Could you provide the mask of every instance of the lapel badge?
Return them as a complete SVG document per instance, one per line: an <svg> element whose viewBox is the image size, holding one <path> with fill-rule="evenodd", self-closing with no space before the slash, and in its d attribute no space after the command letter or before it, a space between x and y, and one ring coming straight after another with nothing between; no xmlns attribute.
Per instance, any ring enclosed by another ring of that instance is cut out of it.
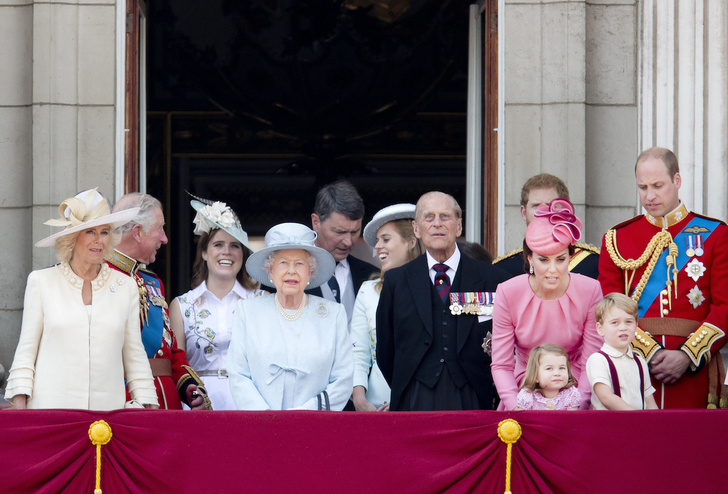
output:
<svg viewBox="0 0 728 494"><path fill-rule="evenodd" d="M328 310L326 306L325 302L321 301L319 306L317 310L317 313L319 317L323 318L327 317L328 313Z"/></svg>

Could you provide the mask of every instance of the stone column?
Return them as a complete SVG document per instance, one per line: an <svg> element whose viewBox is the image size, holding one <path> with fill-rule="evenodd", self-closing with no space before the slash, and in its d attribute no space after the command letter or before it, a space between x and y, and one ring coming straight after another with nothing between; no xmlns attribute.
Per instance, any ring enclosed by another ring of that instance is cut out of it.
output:
<svg viewBox="0 0 728 494"><path fill-rule="evenodd" d="M681 197L689 208L725 220L728 216L728 114L728 4L723 0L692 1L688 0L643 0L640 5L640 136L640 150L656 145L671 148L678 156L682 178Z"/></svg>

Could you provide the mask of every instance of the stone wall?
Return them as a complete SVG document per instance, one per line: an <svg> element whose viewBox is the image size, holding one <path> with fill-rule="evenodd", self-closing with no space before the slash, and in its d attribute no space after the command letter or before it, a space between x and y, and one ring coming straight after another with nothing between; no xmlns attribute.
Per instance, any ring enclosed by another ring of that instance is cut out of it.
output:
<svg viewBox="0 0 728 494"><path fill-rule="evenodd" d="M566 182L579 216L585 221L585 241L599 245L604 231L613 224L635 214L637 203L633 175L629 173L637 153L637 103L635 54L637 13L635 1L591 1L505 0L504 27L505 73L502 80L505 86L505 225L501 228L505 236L505 252L521 246L525 227L519 211L521 186L529 176L544 172L559 176Z"/></svg>

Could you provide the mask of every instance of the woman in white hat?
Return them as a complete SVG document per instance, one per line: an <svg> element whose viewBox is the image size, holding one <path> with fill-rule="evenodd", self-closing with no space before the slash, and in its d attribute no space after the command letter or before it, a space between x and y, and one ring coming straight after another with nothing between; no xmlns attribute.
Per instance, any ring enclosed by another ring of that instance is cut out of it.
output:
<svg viewBox="0 0 728 494"><path fill-rule="evenodd" d="M230 391L226 361L232 330L233 311L238 301L262 294L257 282L246 272L244 265L252 251L248 242L248 237L234 211L224 203L201 200L191 200L191 204L197 213L193 221L195 225L194 234L199 236L193 268L192 281L193 289L171 301L169 312L171 323L179 347L186 350L187 360L203 381L214 410L237 410Z"/></svg>
<svg viewBox="0 0 728 494"><path fill-rule="evenodd" d="M7 384L5 398L11 400L15 408L63 408L105 410L124 408L126 400L125 379L132 399L148 408L159 408L155 388L139 330L139 290L130 278L116 275L103 261L105 256L119 240L113 229L130 221L139 211L135 208L111 214L107 198L92 188L64 201L59 205L60 219L46 222L49 226L64 226L63 230L37 242L38 247L55 245L60 264L30 273L27 283L21 332Z"/></svg>
<svg viewBox="0 0 728 494"><path fill-rule="evenodd" d="M274 285L277 293L238 301L233 318L233 334L228 357L228 369L231 392L239 410L276 410L297 409L320 410L342 410L351 395L353 366L351 343L348 330L347 317L344 305L304 293L305 288L314 288L328 281L335 269L335 261L328 252L314 245L316 233L302 224L284 223L272 227L265 236L266 247L250 256L246 264L247 271L259 282Z"/></svg>
<svg viewBox="0 0 728 494"><path fill-rule="evenodd" d="M397 204L381 209L365 227L363 236L366 243L375 249L382 266L381 272L377 278L363 283L356 298L351 324L351 334L354 357L354 375L352 400L357 411L385 411L389 410L390 389L376 363L376 312L384 275L389 270L403 265L424 253L420 240L415 237L412 222L415 216L415 204Z"/></svg>

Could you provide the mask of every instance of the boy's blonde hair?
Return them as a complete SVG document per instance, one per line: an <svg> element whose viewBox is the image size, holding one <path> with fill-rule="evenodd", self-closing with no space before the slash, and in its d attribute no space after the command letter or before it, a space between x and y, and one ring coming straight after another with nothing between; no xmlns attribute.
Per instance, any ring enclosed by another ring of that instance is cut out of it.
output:
<svg viewBox="0 0 728 494"><path fill-rule="evenodd" d="M540 388L538 382L538 372L541 356L547 354L552 354L565 357L567 362L568 380L567 384L561 389L567 389L577 384L572 372L572 368L567 351L561 346L551 343L544 343L533 348L530 352L525 374L524 380L519 389L527 389L532 392Z"/></svg>
<svg viewBox="0 0 728 494"><path fill-rule="evenodd" d="M617 308L634 317L636 322L638 318L638 303L622 293L614 292L606 295L597 305L595 309L595 317L598 324L603 324L604 315L610 310L614 308Z"/></svg>

